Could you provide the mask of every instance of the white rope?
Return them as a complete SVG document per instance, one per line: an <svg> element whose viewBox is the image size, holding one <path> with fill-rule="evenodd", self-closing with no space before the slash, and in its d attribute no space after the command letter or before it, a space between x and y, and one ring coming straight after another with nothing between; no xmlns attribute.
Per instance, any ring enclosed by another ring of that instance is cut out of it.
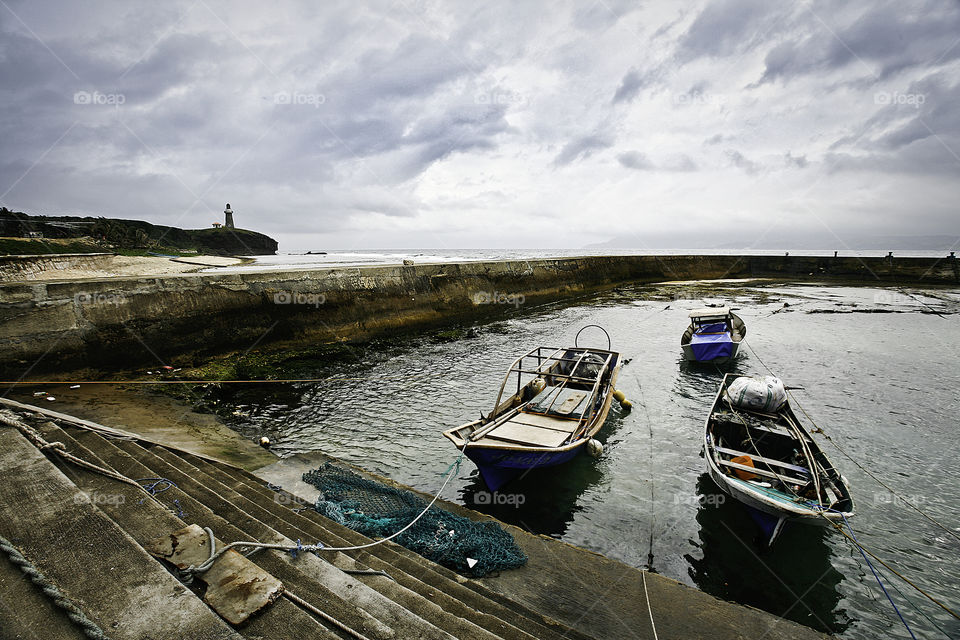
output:
<svg viewBox="0 0 960 640"><path fill-rule="evenodd" d="M658 637L653 616L652 612L651 605L646 583L645 578L647 571L643 570L642 573L643 584L645 596L646 601L650 620L654 638L654 640L658 640Z"/></svg>
<svg viewBox="0 0 960 640"><path fill-rule="evenodd" d="M201 573L209 569L216 560L225 552L235 547L251 547L255 549L272 549L287 552L296 552L332 551L336 552L360 550L376 546L393 539L412 527L417 521L425 515L440 497L452 476L459 470L460 464L465 454L466 442L457 459L451 464L441 487L430 502L414 519L401 529L387 537L365 544L346 547L329 547L319 543L311 545L303 545L298 541L296 545L273 543L264 543L252 541L239 541L230 543L217 550L213 533L209 528L205 528L210 540L211 553L209 558L199 565L187 567L183 573L193 574Z"/></svg>

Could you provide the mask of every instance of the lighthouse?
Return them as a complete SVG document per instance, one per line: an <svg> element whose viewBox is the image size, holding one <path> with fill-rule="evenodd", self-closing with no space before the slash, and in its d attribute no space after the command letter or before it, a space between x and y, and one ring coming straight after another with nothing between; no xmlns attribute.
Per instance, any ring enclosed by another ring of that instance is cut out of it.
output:
<svg viewBox="0 0 960 640"><path fill-rule="evenodd" d="M224 228L234 228L233 215L233 211L231 208L229 203L227 203L224 212L225 217L224 224Z"/></svg>

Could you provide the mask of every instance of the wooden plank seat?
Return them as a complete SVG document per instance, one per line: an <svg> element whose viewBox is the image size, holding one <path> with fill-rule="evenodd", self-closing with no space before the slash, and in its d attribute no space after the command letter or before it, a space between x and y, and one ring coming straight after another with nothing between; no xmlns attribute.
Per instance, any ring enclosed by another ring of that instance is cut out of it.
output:
<svg viewBox="0 0 960 640"><path fill-rule="evenodd" d="M804 467L791 464L785 462L727 448L716 446L715 449L719 452L732 456L730 457L746 456L750 457L754 462L760 462L772 466L777 466L789 470L808 475L812 475L809 469Z"/></svg>
<svg viewBox="0 0 960 640"><path fill-rule="evenodd" d="M809 480L797 478L750 466L732 462L728 460L718 460L720 465L746 471L764 477L782 480L793 484L802 485L806 484Z"/></svg>

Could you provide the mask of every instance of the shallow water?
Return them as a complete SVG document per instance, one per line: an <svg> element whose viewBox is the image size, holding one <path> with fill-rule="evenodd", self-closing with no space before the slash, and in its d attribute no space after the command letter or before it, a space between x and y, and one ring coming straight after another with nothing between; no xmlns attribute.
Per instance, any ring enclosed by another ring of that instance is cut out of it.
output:
<svg viewBox="0 0 960 640"><path fill-rule="evenodd" d="M601 324L613 335L613 347L628 359L618 385L635 404L632 413L615 408L599 436L605 447L600 459L581 456L564 466L532 472L490 498L468 460L443 496L518 525L660 573L722 598L754 606L845 638L909 637L860 554L836 531L802 525L787 528L772 550L761 550L755 540L757 529L741 505L723 495L706 475L700 452L703 423L722 375L715 367L690 367L680 362L679 339L689 310L709 301L730 303L747 323L749 348L729 370L742 373L776 373L797 390L794 398L841 448L913 503L960 535L960 471L956 462L960 375L960 290L903 290L792 285L730 286L726 290L689 285L625 288L568 305L512 308L503 321L476 326L476 336L448 342L429 337L413 338L357 353L357 360L339 368L344 380L316 385L245 388L231 398L240 413L234 426L246 434L270 433L281 455L317 449L428 492L434 492L457 451L439 433L490 411L504 371L515 356L539 345L569 346L582 325ZM861 543L955 610L960 609L960 543L889 494L820 435L815 435L829 459L849 478L858 513L850 522ZM889 590L915 633L928 637L960 636L960 623L898 580L894 584L916 604L922 614L888 585ZM605 348L601 334L585 332L580 342Z"/></svg>

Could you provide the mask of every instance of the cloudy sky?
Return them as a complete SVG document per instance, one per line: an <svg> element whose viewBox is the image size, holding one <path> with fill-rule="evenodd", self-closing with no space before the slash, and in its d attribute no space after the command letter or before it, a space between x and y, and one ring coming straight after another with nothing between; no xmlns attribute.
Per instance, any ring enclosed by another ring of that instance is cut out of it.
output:
<svg viewBox="0 0 960 640"><path fill-rule="evenodd" d="M354 2L71 2L0 0L0 205L30 213L120 216L196 229L220 220L225 202L233 205L238 225L265 232L281 241L281 250L345 248L574 248L616 237L628 246L679 246L685 236L772 238L811 233L848 239L860 234L960 234L960 5L955 1L772 2L768 0L539 2L444 2L425 0Z"/></svg>

